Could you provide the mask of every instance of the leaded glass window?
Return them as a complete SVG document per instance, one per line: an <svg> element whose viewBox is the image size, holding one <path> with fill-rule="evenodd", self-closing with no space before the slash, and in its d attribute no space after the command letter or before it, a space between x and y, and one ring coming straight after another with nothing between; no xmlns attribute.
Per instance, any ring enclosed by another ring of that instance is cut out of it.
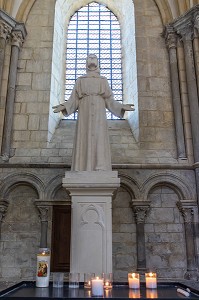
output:
<svg viewBox="0 0 199 300"><path fill-rule="evenodd" d="M67 34L66 61L65 101L67 101L77 78L86 73L86 58L88 54L97 54L99 61L101 75L105 76L108 80L116 101L122 102L122 76L121 53L121 47L120 26L116 16L105 6L96 2L92 2L78 10L71 18L69 24ZM113 115L107 110L107 119L118 119ZM76 119L77 113L70 115L67 119Z"/></svg>

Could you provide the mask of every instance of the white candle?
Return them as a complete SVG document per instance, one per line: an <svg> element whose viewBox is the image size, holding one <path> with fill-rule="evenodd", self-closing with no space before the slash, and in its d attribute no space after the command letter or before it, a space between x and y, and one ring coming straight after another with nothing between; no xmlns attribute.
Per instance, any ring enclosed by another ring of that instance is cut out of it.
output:
<svg viewBox="0 0 199 300"><path fill-rule="evenodd" d="M156 273L147 273L145 274L146 284L146 288L150 288L154 289L152 288L157 288L157 282Z"/></svg>
<svg viewBox="0 0 199 300"><path fill-rule="evenodd" d="M139 274L133 273L131 274L130 272L128 275L128 280L129 288L135 289L139 289L140 287L140 285Z"/></svg>
<svg viewBox="0 0 199 300"><path fill-rule="evenodd" d="M96 279L92 279L92 288L91 286L92 291L92 295L95 296L103 296L103 279L101 279L98 277L94 278Z"/></svg>
<svg viewBox="0 0 199 300"><path fill-rule="evenodd" d="M37 255L37 265L36 282L36 287L47 287L49 286L50 268L50 254L49 249L48 249L41 252Z"/></svg>

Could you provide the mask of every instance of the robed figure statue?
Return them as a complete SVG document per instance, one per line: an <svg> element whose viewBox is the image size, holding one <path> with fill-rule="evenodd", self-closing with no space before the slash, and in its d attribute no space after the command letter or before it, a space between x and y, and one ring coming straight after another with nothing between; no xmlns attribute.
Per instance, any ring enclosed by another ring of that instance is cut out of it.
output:
<svg viewBox="0 0 199 300"><path fill-rule="evenodd" d="M86 66L87 70L86 74L77 79L70 97L68 101L53 107L55 113L60 112L67 116L78 110L78 119L77 121L75 138L73 148L72 162L71 171L101 171L112 170L111 163L111 156L108 129L108 125L106 115L106 109L116 116L122 118L126 110L129 111L134 111L134 104L122 104L114 100L113 93L107 81L106 77L100 75L97 56L91 53L87 58Z"/></svg>

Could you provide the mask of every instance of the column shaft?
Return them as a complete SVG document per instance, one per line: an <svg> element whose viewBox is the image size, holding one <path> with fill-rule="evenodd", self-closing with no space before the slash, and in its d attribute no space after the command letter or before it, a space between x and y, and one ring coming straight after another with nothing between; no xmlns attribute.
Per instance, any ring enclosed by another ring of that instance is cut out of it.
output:
<svg viewBox="0 0 199 300"><path fill-rule="evenodd" d="M176 43L176 39L175 34L168 34L167 40L169 51L169 62L170 66L171 84L172 95L175 123L176 136L177 150L178 158L186 158L185 142L183 125L182 110L182 106L180 96L180 92L178 70L177 58Z"/></svg>
<svg viewBox="0 0 199 300"><path fill-rule="evenodd" d="M12 44L11 53L10 66L8 82L8 86L6 102L3 133L2 144L1 155L2 153L3 160L9 160L10 154L11 139L12 129L13 119L14 107L15 93L17 74L17 69L19 53L20 48L22 45L25 34L25 29L23 24L18 25L19 29L17 31L13 31L12 34Z"/></svg>
<svg viewBox="0 0 199 300"><path fill-rule="evenodd" d="M146 257L145 238L145 231L144 227L145 223L145 219L150 206L150 202L149 201L145 201L135 200L137 201L133 201L133 209L135 217L136 223L136 229L137 249L137 270L140 272L144 273L146 270Z"/></svg>
<svg viewBox="0 0 199 300"><path fill-rule="evenodd" d="M4 62L5 53L6 41L10 34L11 30L11 26L8 25L5 21L1 20L0 21L0 90L1 92L2 78Z"/></svg>
<svg viewBox="0 0 199 300"><path fill-rule="evenodd" d="M137 240L137 271L145 271L146 269L146 259L145 242L145 236L144 223L138 223L136 228Z"/></svg>
<svg viewBox="0 0 199 300"><path fill-rule="evenodd" d="M41 233L40 244L40 248L47 248L47 235L48 225L48 221L41 221Z"/></svg>
<svg viewBox="0 0 199 300"><path fill-rule="evenodd" d="M2 78L3 68L4 62L5 52L6 40L4 38L0 37L0 90L1 92Z"/></svg>
<svg viewBox="0 0 199 300"><path fill-rule="evenodd" d="M182 204L182 202L177 202L177 206L182 215L184 222L186 248L187 260L187 270L185 274L185 279L189 279L198 280L197 264L196 263L197 260L196 255L195 235L194 224L193 220L194 212L193 208L185 204Z"/></svg>
<svg viewBox="0 0 199 300"><path fill-rule="evenodd" d="M184 45L185 57L186 75L188 92L190 109L191 117L191 124L192 132L193 144L194 158L195 162L199 162L199 133L198 135L199 129L199 112L198 97L195 70L193 52L192 43L191 39L184 38L183 41Z"/></svg>
<svg viewBox="0 0 199 300"><path fill-rule="evenodd" d="M12 131L13 117L14 107L15 93L15 89L17 74L17 66L19 53L19 49L16 45L12 46L11 56L10 67L8 83L8 87L6 105L5 113L4 126L3 134L2 147L2 155L5 156L10 157L10 151L11 137Z"/></svg>

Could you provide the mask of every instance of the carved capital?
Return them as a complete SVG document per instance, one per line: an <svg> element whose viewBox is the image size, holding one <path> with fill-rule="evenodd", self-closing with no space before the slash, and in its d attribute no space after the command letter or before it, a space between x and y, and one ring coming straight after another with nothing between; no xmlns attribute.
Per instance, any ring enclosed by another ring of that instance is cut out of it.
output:
<svg viewBox="0 0 199 300"><path fill-rule="evenodd" d="M24 39L22 33L19 31L13 31L11 34L11 45L14 46L18 46L16 47L21 48L24 41Z"/></svg>
<svg viewBox="0 0 199 300"><path fill-rule="evenodd" d="M174 33L170 33L167 35L166 44L169 50L171 48L176 48L177 46L177 35Z"/></svg>
<svg viewBox="0 0 199 300"><path fill-rule="evenodd" d="M39 211L39 216L41 220L41 222L48 222L49 216L49 206L37 206L37 207Z"/></svg>
<svg viewBox="0 0 199 300"><path fill-rule="evenodd" d="M183 206L183 205L179 200L176 204L184 220L184 223L192 223L193 221L194 211L193 207L187 207Z"/></svg>
<svg viewBox="0 0 199 300"><path fill-rule="evenodd" d="M0 222L2 222L2 220L4 217L7 211L8 205L10 203L6 202L8 201L2 200L0 202Z"/></svg>
<svg viewBox="0 0 199 300"><path fill-rule="evenodd" d="M149 210L150 206L149 202L147 205L144 201L143 203L133 202L133 209L135 217L136 222L137 224L142 223L146 222L145 221L146 215L147 217L147 213Z"/></svg>
<svg viewBox="0 0 199 300"><path fill-rule="evenodd" d="M0 21L0 38L2 38L6 40L9 38L11 31L12 27L11 29L11 26L10 26L1 20Z"/></svg>
<svg viewBox="0 0 199 300"><path fill-rule="evenodd" d="M199 35L199 13L197 13L199 12L195 13L194 18L194 27Z"/></svg>
<svg viewBox="0 0 199 300"><path fill-rule="evenodd" d="M170 25L166 25L163 34L165 38L166 44L169 50L171 48L176 48L177 46L177 35L172 26Z"/></svg>
<svg viewBox="0 0 199 300"><path fill-rule="evenodd" d="M180 38L184 41L183 42L187 41L191 41L193 40L194 30L193 25L189 23L189 25L188 23L185 27L179 28L178 27L177 33L182 37Z"/></svg>

